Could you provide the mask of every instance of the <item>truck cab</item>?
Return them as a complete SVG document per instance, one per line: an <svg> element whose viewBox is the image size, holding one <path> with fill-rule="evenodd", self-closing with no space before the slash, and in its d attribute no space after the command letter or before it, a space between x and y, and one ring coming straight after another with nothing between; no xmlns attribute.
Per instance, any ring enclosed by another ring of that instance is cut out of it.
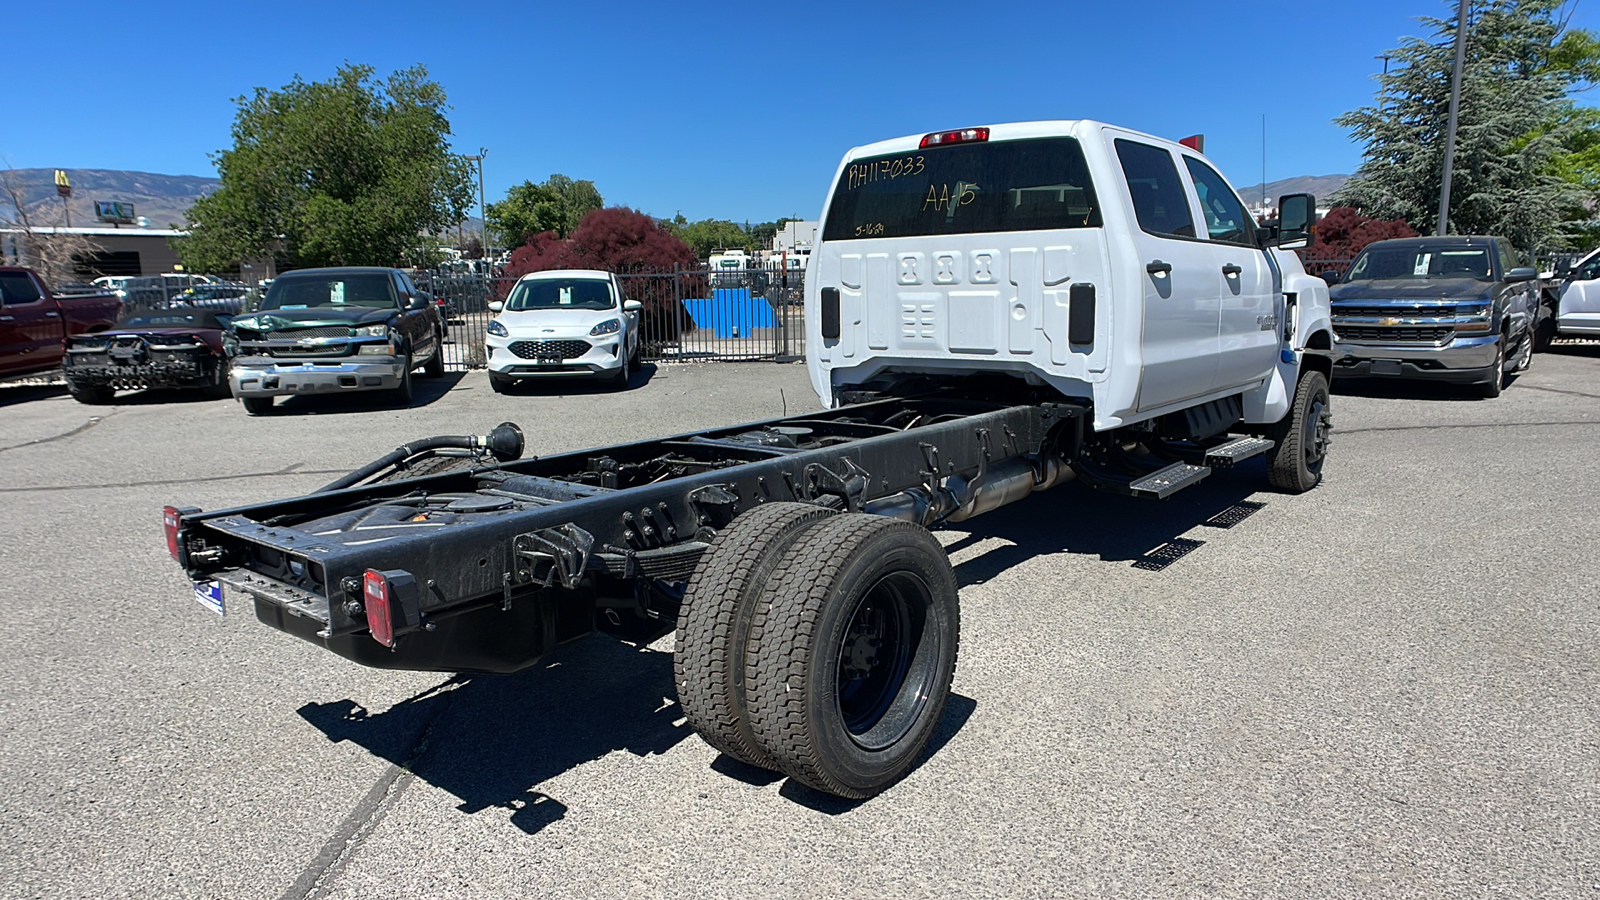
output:
<svg viewBox="0 0 1600 900"><path fill-rule="evenodd" d="M1253 221L1229 184L1208 159L1186 145L1096 122L1056 121L998 125L893 139L851 149L837 170L808 280L808 344L813 385L824 402L836 405L851 388L914 376L934 378L996 372L1092 404L1094 429L1105 432L1215 402L1236 401L1243 424L1275 423L1287 412L1305 350L1323 367L1331 344L1326 287Z"/></svg>

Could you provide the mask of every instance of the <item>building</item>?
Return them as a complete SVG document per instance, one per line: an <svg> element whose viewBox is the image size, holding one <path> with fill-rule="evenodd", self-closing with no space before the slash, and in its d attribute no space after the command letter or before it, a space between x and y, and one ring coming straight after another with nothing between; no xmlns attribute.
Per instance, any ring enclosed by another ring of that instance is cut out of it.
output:
<svg viewBox="0 0 1600 900"><path fill-rule="evenodd" d="M175 270L182 262L170 242L188 233L180 230L101 225L88 227L46 227L33 229L34 233L43 235L60 234L81 235L93 244L96 250L88 259L83 260L80 273L87 278L103 275L156 275ZM0 229L0 258L10 263L26 255L27 232L16 228Z"/></svg>
<svg viewBox="0 0 1600 900"><path fill-rule="evenodd" d="M812 221L788 221L774 234L771 249L774 254L784 253L808 255L815 243L820 222Z"/></svg>

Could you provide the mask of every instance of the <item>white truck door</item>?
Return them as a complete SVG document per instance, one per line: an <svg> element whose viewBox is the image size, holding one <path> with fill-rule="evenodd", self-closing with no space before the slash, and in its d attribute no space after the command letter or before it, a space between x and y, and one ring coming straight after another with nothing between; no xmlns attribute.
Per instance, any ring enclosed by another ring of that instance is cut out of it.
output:
<svg viewBox="0 0 1600 900"><path fill-rule="evenodd" d="M1202 223L1212 245L1220 308L1219 357L1215 388L1246 387L1260 381L1273 370L1277 360L1279 344L1279 292L1275 292L1272 274L1264 253L1256 244L1254 224L1236 195L1221 175L1198 157L1184 155L1185 166L1192 179L1202 213Z"/></svg>
<svg viewBox="0 0 1600 900"><path fill-rule="evenodd" d="M1211 242L1198 238L1190 195L1169 150L1107 128L1107 135L1125 176L1126 196L1139 227L1132 236L1143 285L1142 375L1136 408L1147 411L1209 393L1217 381L1219 340L1219 272Z"/></svg>
<svg viewBox="0 0 1600 900"><path fill-rule="evenodd" d="M1595 254L1581 264L1569 282L1563 286L1559 301L1557 325L1559 329L1573 333L1600 333L1600 254Z"/></svg>

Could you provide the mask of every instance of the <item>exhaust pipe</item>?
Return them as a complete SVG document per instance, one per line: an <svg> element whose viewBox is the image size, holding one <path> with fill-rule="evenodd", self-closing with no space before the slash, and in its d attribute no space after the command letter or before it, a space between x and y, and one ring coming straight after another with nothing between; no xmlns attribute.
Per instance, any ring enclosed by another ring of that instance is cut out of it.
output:
<svg viewBox="0 0 1600 900"><path fill-rule="evenodd" d="M1007 460L992 467L983 467L971 478L957 475L946 479L931 495L925 488L915 488L868 502L862 508L864 512L910 521L927 527L942 521L959 522L1023 499L1036 491L1046 490L1073 478L1074 474L1069 465L1059 457L1047 456L1039 458L1020 457Z"/></svg>
<svg viewBox="0 0 1600 900"><path fill-rule="evenodd" d="M499 425L485 436L438 436L402 446L372 462L318 489L315 493L326 492L350 487L377 473L411 457L426 452L443 448L465 449L479 452L486 451L502 462L509 462L520 458L525 446L523 433L515 424L508 422Z"/></svg>

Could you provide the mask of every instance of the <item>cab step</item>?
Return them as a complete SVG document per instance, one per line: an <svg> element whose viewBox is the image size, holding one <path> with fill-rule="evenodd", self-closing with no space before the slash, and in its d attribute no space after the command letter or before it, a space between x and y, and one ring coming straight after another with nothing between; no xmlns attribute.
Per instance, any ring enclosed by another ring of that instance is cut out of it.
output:
<svg viewBox="0 0 1600 900"><path fill-rule="evenodd" d="M1132 496L1151 497L1157 499L1165 499L1173 493L1197 483L1213 472L1210 467L1190 464L1185 462L1177 462L1151 474L1129 483L1127 490Z"/></svg>
<svg viewBox="0 0 1600 900"><path fill-rule="evenodd" d="M1214 469L1229 468L1244 460L1264 453L1275 446L1275 442L1269 439L1251 436L1244 436L1223 444L1206 449L1203 464Z"/></svg>

